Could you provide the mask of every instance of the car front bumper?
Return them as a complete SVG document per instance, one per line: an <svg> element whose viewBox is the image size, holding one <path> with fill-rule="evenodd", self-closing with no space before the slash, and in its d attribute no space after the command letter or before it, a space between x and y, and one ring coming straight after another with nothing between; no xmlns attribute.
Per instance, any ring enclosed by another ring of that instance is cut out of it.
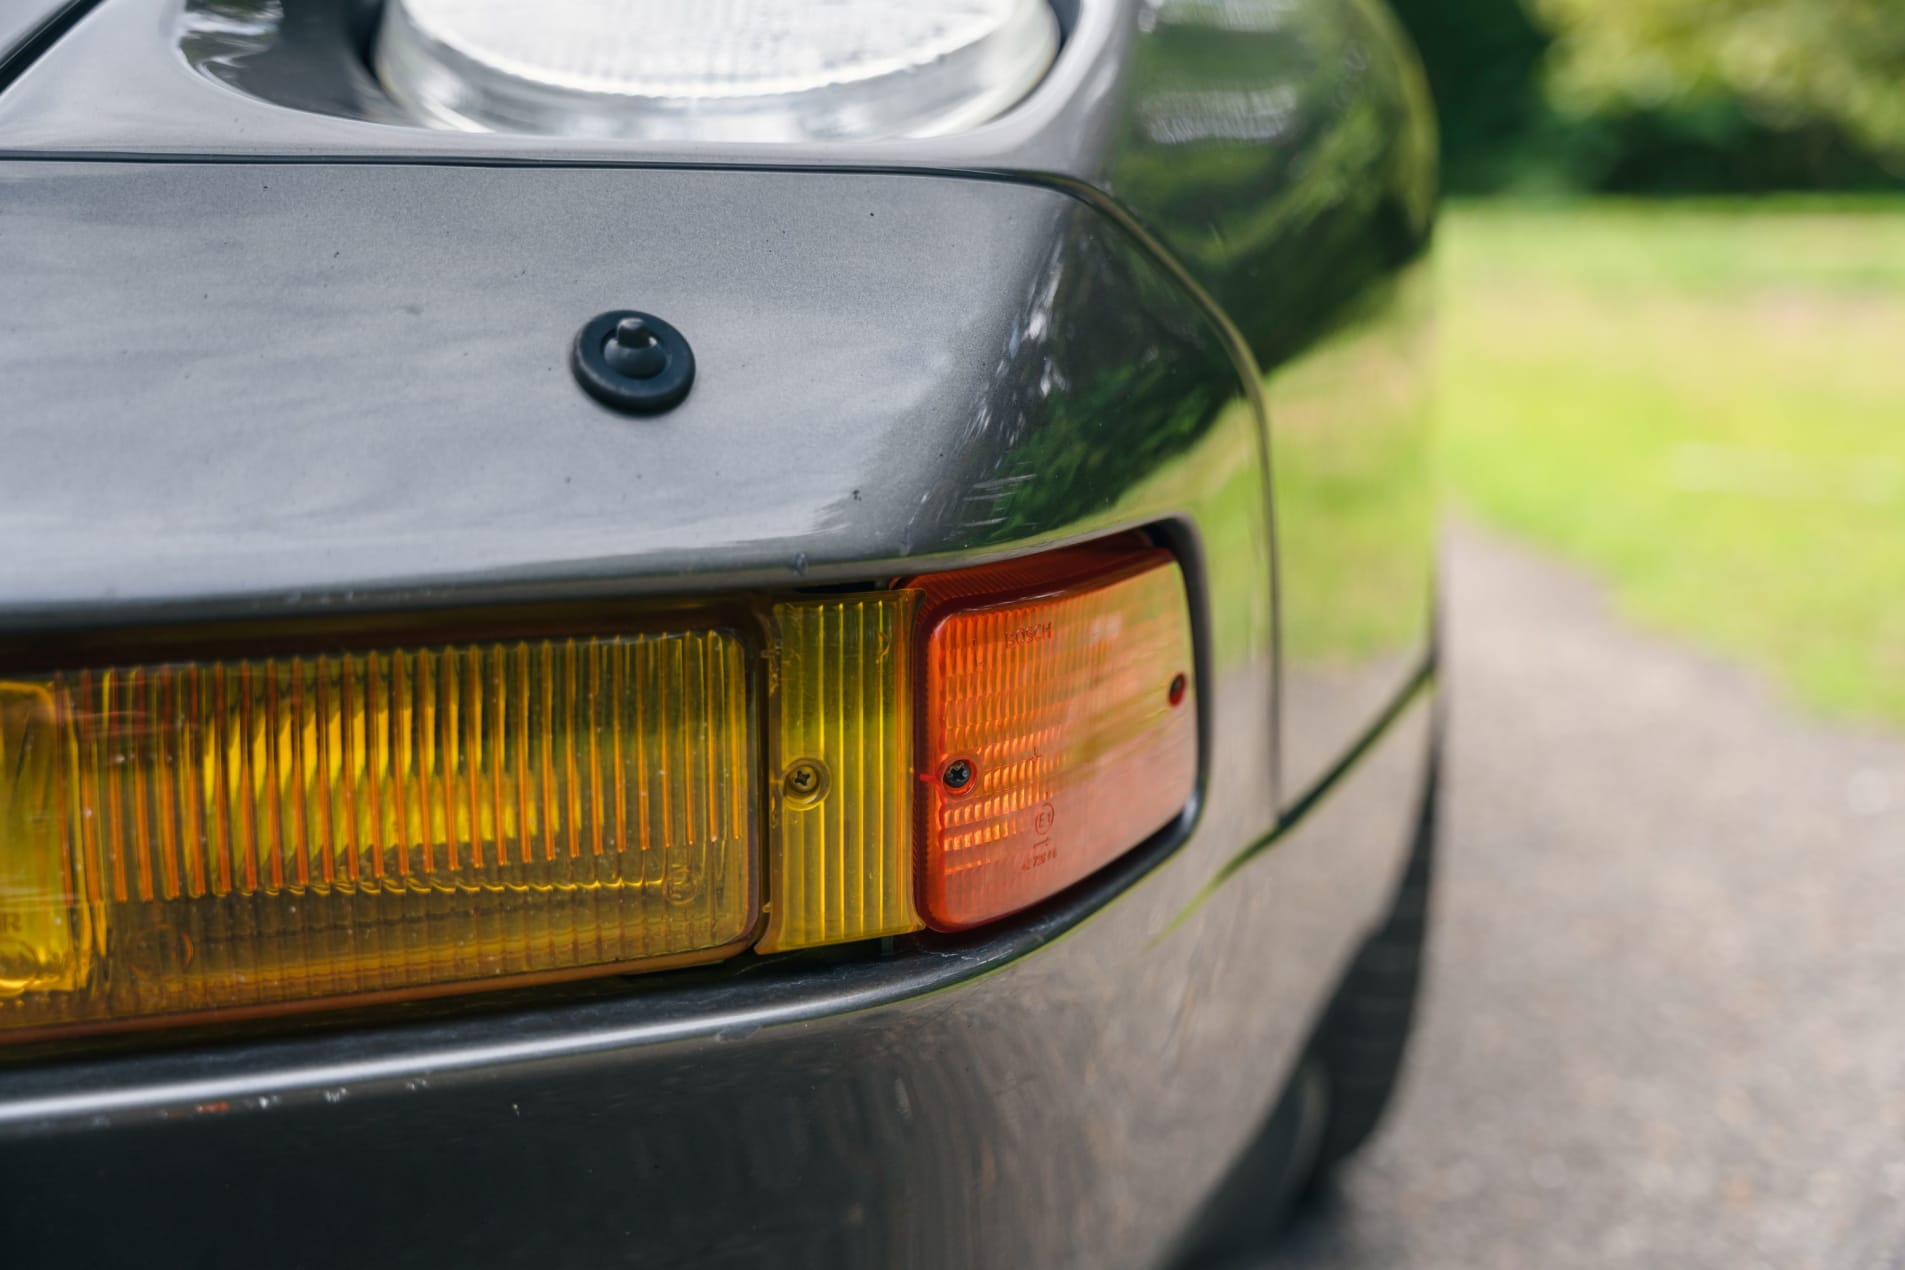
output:
<svg viewBox="0 0 1905 1270"><path fill-rule="evenodd" d="M1428 702L1418 700L1330 796L1258 858L1206 893L1249 826L1224 786L1248 778L1248 762L1224 761L1194 828L1180 825L1097 880L999 934L927 942L880 958L754 962L566 1004L13 1070L0 1085L0 1186L9 1216L9 1247L23 1264L362 1265L1156 1265L1268 1113L1328 991L1316 970L1343 966L1384 905L1406 849L1428 748Z"/></svg>

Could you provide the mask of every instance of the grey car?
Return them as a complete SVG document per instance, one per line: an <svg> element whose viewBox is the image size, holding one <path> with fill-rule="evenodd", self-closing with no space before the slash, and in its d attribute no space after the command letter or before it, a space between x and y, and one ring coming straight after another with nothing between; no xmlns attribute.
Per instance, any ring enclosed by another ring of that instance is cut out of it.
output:
<svg viewBox="0 0 1905 1270"><path fill-rule="evenodd" d="M1373 1129L1396 1080L1415 999L1434 842L1437 712L1427 343L1437 163L1431 113L1413 52L1380 0L544 0L9 0L0 11L0 1191L7 1265L463 1265L1188 1266L1241 1256Z"/></svg>

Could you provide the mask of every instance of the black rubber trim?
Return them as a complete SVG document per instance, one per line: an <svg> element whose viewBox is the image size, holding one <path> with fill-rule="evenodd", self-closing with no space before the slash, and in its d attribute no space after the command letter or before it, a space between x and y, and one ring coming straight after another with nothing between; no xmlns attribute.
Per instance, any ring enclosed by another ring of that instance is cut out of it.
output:
<svg viewBox="0 0 1905 1270"><path fill-rule="evenodd" d="M690 345L674 326L653 315L633 310L614 310L597 316L584 325L572 345L571 364L578 383L591 397L607 407L626 414L649 415L667 412L684 400L695 380L696 362ZM636 333L650 345L639 356L652 359L657 365L629 369L611 360L617 350L609 347L621 323L633 321L642 324Z"/></svg>
<svg viewBox="0 0 1905 1270"><path fill-rule="evenodd" d="M0 92L4 92L26 69L99 4L101 0L72 0L63 8L55 11L0 59Z"/></svg>

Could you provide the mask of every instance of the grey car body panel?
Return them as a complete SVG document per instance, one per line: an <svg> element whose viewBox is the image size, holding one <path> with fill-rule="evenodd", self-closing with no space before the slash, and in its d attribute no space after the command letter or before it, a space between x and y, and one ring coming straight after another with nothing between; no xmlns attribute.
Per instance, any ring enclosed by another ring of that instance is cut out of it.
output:
<svg viewBox="0 0 1905 1270"><path fill-rule="evenodd" d="M1428 658L1430 532L1421 412L1421 289L1433 197L1433 145L1414 68L1389 22L1367 0L1077 1L1052 75L995 124L931 142L672 150L447 133L292 109L244 90L244 66L182 55L180 0L114 0L96 8L0 95L0 443L0 530L32 546L0 561L0 645L52 656L76 628L808 586L961 563L1149 524L1186 560L1198 607L1204 768L1192 812L1121 865L1041 910L982 933L608 982L498 1002L392 1009L300 1027L196 1033L0 1067L0 1194L26 1262L49 1261L96 1196L121 1196L141 1248L198 1264L569 1260L584 1264L1153 1265L1266 1113L1343 965L1389 897L1427 766L1427 706L1370 736ZM566 342L590 315L620 306L651 309L688 335L702 369L687 404L657 421L612 416L569 381ZM285 1238L318 1193L365 1215L343 1243ZM287 23L329 0L284 0Z"/></svg>
<svg viewBox="0 0 1905 1270"><path fill-rule="evenodd" d="M1081 536L1179 511L1172 501L1127 496L1208 431L1237 387L1227 351L1199 312L1090 208L1051 190L920 176L662 170L12 163L0 167L9 231L0 244L0 373L18 402L0 481L0 532L39 544L0 563L0 613L41 626L126 620L128 612L259 615L360 606L678 589L689 570L735 585L796 585L905 571L925 557ZM578 391L566 360L577 327L600 311L636 306L679 327L697 352L698 382L682 407L646 421L614 414Z"/></svg>
<svg viewBox="0 0 1905 1270"><path fill-rule="evenodd" d="M0 70L15 56L26 56L30 51L25 47L53 25L70 9L83 0L9 0L0 9Z"/></svg>

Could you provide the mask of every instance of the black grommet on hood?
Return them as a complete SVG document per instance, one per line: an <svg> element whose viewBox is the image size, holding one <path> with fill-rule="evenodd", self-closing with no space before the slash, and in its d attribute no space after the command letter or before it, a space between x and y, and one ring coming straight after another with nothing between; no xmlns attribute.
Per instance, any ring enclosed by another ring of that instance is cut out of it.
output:
<svg viewBox="0 0 1905 1270"><path fill-rule="evenodd" d="M577 335L572 354L572 368L580 385L595 399L614 409L628 413L651 414L665 412L681 402L694 384L695 358L686 340L673 326L650 314L629 310L603 313L587 323Z"/></svg>

